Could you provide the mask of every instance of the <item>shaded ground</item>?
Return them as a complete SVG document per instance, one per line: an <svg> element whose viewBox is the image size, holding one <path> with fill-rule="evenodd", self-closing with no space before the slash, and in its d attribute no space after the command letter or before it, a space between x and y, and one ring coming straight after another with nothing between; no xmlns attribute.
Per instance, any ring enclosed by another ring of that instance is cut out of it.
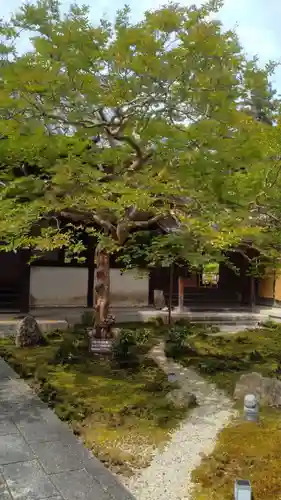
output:
<svg viewBox="0 0 281 500"><path fill-rule="evenodd" d="M185 410L176 410L167 402L166 395L171 389L166 376L152 360L148 359L145 355L153 343L153 334L134 354L134 363L124 366L105 357L89 355L87 339L82 330L50 334L46 337L47 344L39 347L19 349L15 347L13 339L1 339L0 344L0 355L35 388L39 396L53 408L61 419L69 421L75 431L100 460L115 471L130 475L132 468L146 465L152 448L167 439L169 432L185 414Z"/></svg>

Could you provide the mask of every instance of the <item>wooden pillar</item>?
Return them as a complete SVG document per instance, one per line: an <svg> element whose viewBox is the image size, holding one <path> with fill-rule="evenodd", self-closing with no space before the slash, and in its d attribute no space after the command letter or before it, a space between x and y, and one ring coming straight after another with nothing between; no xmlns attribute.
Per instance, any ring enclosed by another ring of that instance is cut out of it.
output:
<svg viewBox="0 0 281 500"><path fill-rule="evenodd" d="M90 236L89 235L88 242L87 254L88 266L88 276L87 297L87 307L91 309L94 305L94 277L95 265L94 260L95 256L94 243L94 238Z"/></svg>
<svg viewBox="0 0 281 500"><path fill-rule="evenodd" d="M29 310L30 287L30 266L29 262L31 253L30 250L21 250L20 253L21 266L22 270L21 274L20 297L20 302L19 306L21 314L28 314Z"/></svg>
<svg viewBox="0 0 281 500"><path fill-rule="evenodd" d="M153 271L152 269L149 273L149 280L148 297L148 304L149 306L153 306L154 304L154 297L153 276Z"/></svg>
<svg viewBox="0 0 281 500"><path fill-rule="evenodd" d="M275 291L276 286L276 282L277 276L276 269L274 269L273 280L273 289L272 293L273 299L273 306L277 305L276 304L276 289Z"/></svg>
<svg viewBox="0 0 281 500"><path fill-rule="evenodd" d="M173 262L170 266L169 283L169 291L168 316L168 322L169 326L171 324L172 308L173 288L173 283L174 267Z"/></svg>
<svg viewBox="0 0 281 500"><path fill-rule="evenodd" d="M179 276L178 283L178 306L179 312L182 312L184 309L184 278L180 277Z"/></svg>
<svg viewBox="0 0 281 500"><path fill-rule="evenodd" d="M255 279L252 275L250 278L250 303L251 307L254 307L256 303L256 292L255 283Z"/></svg>

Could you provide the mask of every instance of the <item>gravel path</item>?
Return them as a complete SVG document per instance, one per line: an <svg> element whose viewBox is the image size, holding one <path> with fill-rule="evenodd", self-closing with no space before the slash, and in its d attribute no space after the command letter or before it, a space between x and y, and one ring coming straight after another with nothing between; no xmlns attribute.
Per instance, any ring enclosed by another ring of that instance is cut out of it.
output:
<svg viewBox="0 0 281 500"><path fill-rule="evenodd" d="M161 343L151 351L151 356L166 373L174 373L183 391L190 392L196 395L199 406L192 410L188 416L174 432L164 450L157 450L149 467L145 469L137 476L132 477L126 485L137 500L191 500L193 485L191 479L191 473L200 463L202 455L211 453L214 447L217 434L230 420L235 414L230 400L213 385L208 383L192 369L182 367L173 361L166 358L164 352L164 345Z"/></svg>

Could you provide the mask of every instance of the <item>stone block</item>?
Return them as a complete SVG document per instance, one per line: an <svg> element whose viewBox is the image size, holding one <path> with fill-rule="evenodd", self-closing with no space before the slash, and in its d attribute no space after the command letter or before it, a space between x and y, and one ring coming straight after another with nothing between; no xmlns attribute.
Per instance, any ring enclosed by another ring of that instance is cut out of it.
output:
<svg viewBox="0 0 281 500"><path fill-rule="evenodd" d="M22 462L6 465L3 467L2 472L13 497L18 500L39 500L52 497L59 497L59 494L57 490L50 479L43 470L37 461L30 461Z"/></svg>
<svg viewBox="0 0 281 500"><path fill-rule="evenodd" d="M60 441L50 442L39 442L31 444L32 449L44 469L48 474L64 472L81 469L84 467L84 463L83 458L79 452L79 443L75 443L74 439L72 443L58 442Z"/></svg>
<svg viewBox="0 0 281 500"><path fill-rule="evenodd" d="M55 474L50 476L57 489L65 500L112 500L112 498L107 494L99 483L84 469L80 470Z"/></svg>
<svg viewBox="0 0 281 500"><path fill-rule="evenodd" d="M22 437L17 435L2 435L0 441L0 465L23 461L31 460L35 457L31 449Z"/></svg>

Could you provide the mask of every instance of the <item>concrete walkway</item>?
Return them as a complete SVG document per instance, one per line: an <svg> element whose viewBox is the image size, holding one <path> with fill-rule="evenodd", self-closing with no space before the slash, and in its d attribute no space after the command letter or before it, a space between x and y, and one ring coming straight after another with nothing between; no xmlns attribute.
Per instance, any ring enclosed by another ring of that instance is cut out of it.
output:
<svg viewBox="0 0 281 500"><path fill-rule="evenodd" d="M0 358L0 500L41 500L45 499L54 500L134 500L134 498L118 481L75 437L68 426L59 420L52 410L47 407L34 393L28 385Z"/></svg>

